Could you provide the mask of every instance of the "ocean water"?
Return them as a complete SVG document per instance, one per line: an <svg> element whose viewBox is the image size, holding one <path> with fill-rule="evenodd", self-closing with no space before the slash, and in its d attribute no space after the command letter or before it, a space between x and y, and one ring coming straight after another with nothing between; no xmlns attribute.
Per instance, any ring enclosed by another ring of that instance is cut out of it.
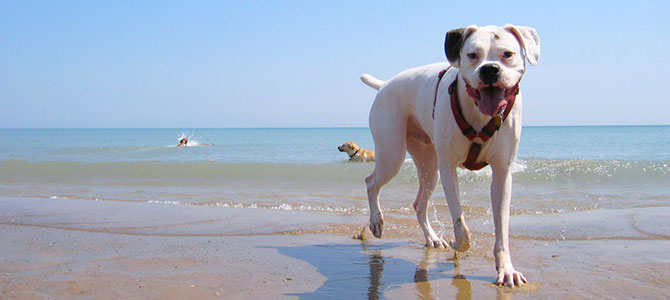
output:
<svg viewBox="0 0 670 300"><path fill-rule="evenodd" d="M63 198L87 201L117 201L147 203L158 205L189 205L275 210L297 210L361 215L361 220L367 220L368 207L364 179L374 169L374 163L354 163L335 148L350 139L364 148L374 148L368 128L299 128L292 129L0 129L0 196L39 198ZM590 127L524 127L517 160L513 168L512 215L552 214L587 210L670 206L670 126L596 126ZM380 199L387 218L413 221L414 213L411 206L418 187L415 168L409 157L396 178L381 190ZM476 218L490 215L490 169L474 172L459 169L461 198L467 216ZM431 218L443 226L450 222L444 195L439 185L431 202L433 214ZM414 220L408 229L399 225L395 230L418 233L418 226ZM188 147L175 147L183 136L190 139ZM403 223L391 221L386 226Z"/></svg>

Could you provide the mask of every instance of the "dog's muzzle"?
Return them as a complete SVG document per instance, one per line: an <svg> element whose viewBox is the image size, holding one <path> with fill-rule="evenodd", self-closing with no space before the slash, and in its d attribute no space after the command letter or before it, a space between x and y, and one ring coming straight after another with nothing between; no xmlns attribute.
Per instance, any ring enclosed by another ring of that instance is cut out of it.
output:
<svg viewBox="0 0 670 300"><path fill-rule="evenodd" d="M475 89L466 81L466 91L469 96L475 100L475 104L482 113L492 117L502 114L505 110L509 102L509 93L510 89L503 88L499 83L501 72L500 66L496 64L490 63L480 67L479 72L479 78L482 84L479 85L479 89Z"/></svg>
<svg viewBox="0 0 670 300"><path fill-rule="evenodd" d="M469 96L475 100L475 104L482 113L492 117L502 114L505 110L509 102L510 98L515 96L518 92L518 85L511 88L505 89L488 84L480 89L474 89L466 80L466 91Z"/></svg>

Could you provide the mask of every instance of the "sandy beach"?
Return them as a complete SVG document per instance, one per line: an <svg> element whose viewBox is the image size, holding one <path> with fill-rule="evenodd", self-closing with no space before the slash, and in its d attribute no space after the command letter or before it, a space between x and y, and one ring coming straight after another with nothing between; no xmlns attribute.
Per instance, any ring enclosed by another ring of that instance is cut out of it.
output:
<svg viewBox="0 0 670 300"><path fill-rule="evenodd" d="M388 220L389 228L384 239L351 239L364 225L367 216L293 211L270 211L242 208L154 205L145 203L2 197L0 201L0 254L0 298L5 299L382 299L576 299L667 299L670 295L670 258L666 252L670 247L670 209L665 207L622 210L599 210L561 214L512 216L512 253L517 268L523 271L530 283L522 288L512 289L495 287L492 283L495 273L491 254L492 234L475 230L473 248L455 260L452 250L425 249L417 224L416 236L397 235L392 225L403 220ZM603 230L603 225L625 237L591 239L588 233ZM548 229L566 232L561 239L542 239Z"/></svg>

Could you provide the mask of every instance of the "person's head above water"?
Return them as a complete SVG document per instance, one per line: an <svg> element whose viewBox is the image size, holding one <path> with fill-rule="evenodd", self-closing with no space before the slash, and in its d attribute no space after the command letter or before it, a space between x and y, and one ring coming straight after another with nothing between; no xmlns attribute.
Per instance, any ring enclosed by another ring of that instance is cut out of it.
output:
<svg viewBox="0 0 670 300"><path fill-rule="evenodd" d="M187 144L188 143L188 139L186 138L182 138L180 141L179 146L183 146Z"/></svg>

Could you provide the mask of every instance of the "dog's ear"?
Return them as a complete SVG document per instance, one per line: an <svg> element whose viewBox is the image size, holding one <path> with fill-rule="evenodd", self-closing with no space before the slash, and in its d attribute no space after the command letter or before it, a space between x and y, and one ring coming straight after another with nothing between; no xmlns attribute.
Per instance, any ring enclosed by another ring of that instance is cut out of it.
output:
<svg viewBox="0 0 670 300"><path fill-rule="evenodd" d="M444 46L445 53L448 60L451 65L456 68L460 68L460 53L463 43L468 36L478 28L476 25L471 25L466 28L462 28L451 30L446 34Z"/></svg>
<svg viewBox="0 0 670 300"><path fill-rule="evenodd" d="M540 55L540 40L538 35L535 29L530 27L522 26L515 26L511 24L507 24L504 28L514 34L519 41L525 54L526 59L534 66L536 65Z"/></svg>
<svg viewBox="0 0 670 300"><path fill-rule="evenodd" d="M445 38L444 49L446 56L448 60L451 65L457 68L459 67L460 55L460 51L462 44L463 39L462 39L465 28L458 28L460 29L455 29L448 31Z"/></svg>

